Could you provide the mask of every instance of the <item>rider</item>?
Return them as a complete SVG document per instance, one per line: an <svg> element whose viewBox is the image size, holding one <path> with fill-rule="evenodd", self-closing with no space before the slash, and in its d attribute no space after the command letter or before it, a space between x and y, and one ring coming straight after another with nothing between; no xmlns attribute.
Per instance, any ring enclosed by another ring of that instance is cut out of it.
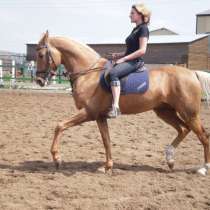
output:
<svg viewBox="0 0 210 210"><path fill-rule="evenodd" d="M130 16L131 22L136 24L136 27L132 31L130 35L126 39L126 46L127 48L125 53L112 53L112 57L116 62L114 68L110 72L111 87L113 98L112 106L108 113L108 117L112 118L116 118L120 113L119 103L120 91L120 78L127 75L132 72L136 71L137 68L144 62L142 57L146 52L149 35L148 25L150 20L150 11L142 4L134 4L131 9Z"/></svg>

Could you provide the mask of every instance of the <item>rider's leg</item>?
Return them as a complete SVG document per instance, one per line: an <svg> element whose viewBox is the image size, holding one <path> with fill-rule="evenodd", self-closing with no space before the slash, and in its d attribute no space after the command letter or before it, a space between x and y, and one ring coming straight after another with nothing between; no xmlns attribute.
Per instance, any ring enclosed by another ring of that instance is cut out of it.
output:
<svg viewBox="0 0 210 210"><path fill-rule="evenodd" d="M120 87L120 83L119 81L115 81L115 83L111 83L111 88L113 97L113 101L112 105L115 107L119 108L119 101L121 88Z"/></svg>
<svg viewBox="0 0 210 210"><path fill-rule="evenodd" d="M120 114L119 104L120 92L120 78L129 74L130 73L135 71L137 67L137 62L135 61L128 61L130 62L125 62L115 65L111 71L110 72L110 76L111 84L110 82L113 97L113 101L111 110L109 111L108 115L111 119L112 118L118 117L116 116Z"/></svg>
<svg viewBox="0 0 210 210"><path fill-rule="evenodd" d="M108 117L111 118L115 118L119 115L120 115L119 101L120 95L120 83L119 79L117 80L111 81L111 88L113 97L112 106L108 113Z"/></svg>

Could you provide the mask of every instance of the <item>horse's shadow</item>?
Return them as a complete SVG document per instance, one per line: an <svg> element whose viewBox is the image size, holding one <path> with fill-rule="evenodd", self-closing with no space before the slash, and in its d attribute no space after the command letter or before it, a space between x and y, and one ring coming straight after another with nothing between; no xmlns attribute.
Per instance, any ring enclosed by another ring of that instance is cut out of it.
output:
<svg viewBox="0 0 210 210"><path fill-rule="evenodd" d="M15 165L0 164L0 169L6 169L10 171L12 173L18 172L37 173L47 174L52 173L62 173L65 175L73 175L76 173L80 172L97 173L101 173L98 169L103 166L103 162L90 162L82 161L66 162L62 162L61 166L57 171L54 165L54 163L50 162L41 161L37 160L39 161L26 161L22 162L18 165L13 166ZM113 171L113 175L117 175L127 171L136 172L148 172L167 173L171 173L171 171L159 167L155 167L148 165L136 165L119 163L115 163L114 166ZM182 169L176 169L178 170L174 170L174 172L190 172L190 171Z"/></svg>
<svg viewBox="0 0 210 210"><path fill-rule="evenodd" d="M66 162L62 162L60 169L56 170L54 165L55 164L51 162L39 161L25 161L23 162L22 162L18 165L14 165L0 164L0 169L6 169L12 172L19 171L19 172L38 173L62 173L71 175L80 172L84 172L95 173L99 172L100 173L98 169L103 166L103 162L90 162L82 161ZM126 171L141 172L150 171L163 173L167 173L168 171L164 169L160 168L153 167L148 165L132 165L120 163L115 163L114 165L113 172L118 171Z"/></svg>

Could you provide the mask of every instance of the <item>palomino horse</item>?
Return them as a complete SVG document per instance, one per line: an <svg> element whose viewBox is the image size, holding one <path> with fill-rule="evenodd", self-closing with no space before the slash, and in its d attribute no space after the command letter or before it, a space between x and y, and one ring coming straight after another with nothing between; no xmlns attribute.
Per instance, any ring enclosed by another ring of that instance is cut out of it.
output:
<svg viewBox="0 0 210 210"><path fill-rule="evenodd" d="M62 37L49 37L47 31L40 40L37 47L37 83L43 87L48 79L55 73L58 65L63 64L70 75L73 85L73 96L76 106L79 110L76 115L60 123L56 127L51 149L51 153L56 166L59 167L60 161L58 148L59 140L64 130L70 127L75 126L88 121L96 121L101 134L106 154L105 171L112 169L113 163L111 153L111 146L106 114L111 105L112 95L103 90L99 82L99 78L100 72L107 60L101 57L92 49L86 45L77 42L71 39ZM191 130L195 133L202 144L204 148L204 156L205 162L204 166L200 169L200 173L206 174L210 165L210 157L208 136L202 125L200 117L200 112L202 85L200 81L209 74L207 73L201 73L192 71L186 68L175 66L168 66L166 67L156 68L149 71L149 79L150 83L148 91L143 94L134 94L122 95L120 98L120 107L122 114L134 114L152 110L164 121L174 127L177 131L178 135L166 150L166 157L168 165L172 169L174 165L174 149L178 146Z"/></svg>

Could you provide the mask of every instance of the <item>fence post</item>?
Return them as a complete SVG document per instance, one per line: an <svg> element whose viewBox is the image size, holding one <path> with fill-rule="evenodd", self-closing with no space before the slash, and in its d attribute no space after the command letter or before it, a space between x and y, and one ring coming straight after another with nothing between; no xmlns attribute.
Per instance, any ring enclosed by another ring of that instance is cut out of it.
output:
<svg viewBox="0 0 210 210"><path fill-rule="evenodd" d="M27 66L25 65L23 65L22 69L23 67L23 80L25 83L26 79L26 75L25 75L27 71Z"/></svg>
<svg viewBox="0 0 210 210"><path fill-rule="evenodd" d="M55 75L53 76L52 77L52 84L56 84L56 75Z"/></svg>
<svg viewBox="0 0 210 210"><path fill-rule="evenodd" d="M15 60L12 60L12 72L11 83L11 87L14 88L16 87L16 77L15 72L16 74L15 64Z"/></svg>
<svg viewBox="0 0 210 210"><path fill-rule="evenodd" d="M58 68L59 76L59 84L61 84L61 66L60 64Z"/></svg>
<svg viewBox="0 0 210 210"><path fill-rule="evenodd" d="M4 86L3 77L3 71L2 60L0 60L0 87L3 87Z"/></svg>

